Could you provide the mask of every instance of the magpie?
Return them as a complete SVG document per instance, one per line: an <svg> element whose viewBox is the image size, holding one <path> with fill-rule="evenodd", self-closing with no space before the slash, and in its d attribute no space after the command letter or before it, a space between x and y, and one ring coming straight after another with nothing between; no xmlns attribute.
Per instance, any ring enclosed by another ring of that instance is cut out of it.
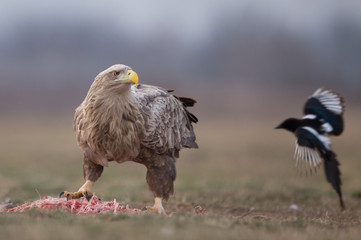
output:
<svg viewBox="0 0 361 240"><path fill-rule="evenodd" d="M344 131L343 115L345 107L343 98L338 94L330 90L325 90L322 87L314 92L312 96L309 97L304 106L304 115L302 119L290 118L282 122L276 129L284 129L294 133L297 139L294 158L296 159L296 166L308 172L315 171L321 164L321 157L324 161L324 168L327 181L332 185L338 195L341 209L344 210L345 208L342 196L339 163L336 154L332 151L330 139L326 136L329 135L339 136Z"/></svg>

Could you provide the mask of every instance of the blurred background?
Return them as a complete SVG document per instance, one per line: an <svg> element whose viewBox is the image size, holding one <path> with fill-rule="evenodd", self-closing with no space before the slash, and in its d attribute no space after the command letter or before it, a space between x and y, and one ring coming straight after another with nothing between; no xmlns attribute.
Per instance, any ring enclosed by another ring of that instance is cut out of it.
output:
<svg viewBox="0 0 361 240"><path fill-rule="evenodd" d="M128 1L110 0L94 1L2 0L0 4L0 202L8 197L16 204L37 199L44 195L57 196L62 190L75 191L83 184L82 167L82 153L77 146L72 128L73 111L83 100L95 76L113 64L122 63L130 66L138 73L140 82L177 90L174 94L196 98L198 103L191 111L201 120L195 126L199 150L183 150L177 164L178 171L174 197L165 205L166 211L188 216L193 212L193 206L201 204L215 220L199 224L180 218L167 219L164 225L170 229L184 229L185 234L200 233L211 235L200 239L219 239L228 234L240 235L225 228L219 235L213 233L230 221L228 216L244 217L251 207L273 219L279 219L279 212L286 219L296 219L288 207L293 203L306 212L306 219L286 226L300 226L300 236L304 236L305 227L325 212L325 220L314 225L323 229L324 223L330 222L328 213L339 213L337 196L325 179L322 168L311 177L297 176L293 156L295 138L287 132L273 129L287 117L301 117L304 101L319 87L331 88L342 95L346 101L345 132L339 137L332 138L333 147L341 163L343 190L348 214L359 214L346 219L357 219L359 225L361 191L360 186L361 152L360 146L361 90L361 0L336 1L324 0L238 0ZM48 239L64 232L63 226L69 227L76 236L110 235L122 233L119 228L132 233L142 231L147 238L150 230L153 234L151 238L158 239L164 229L150 218L118 218L112 230L104 223L100 229L97 219L76 220L70 227L65 220L50 220L53 215L39 215L43 220L33 222L32 212L19 232L18 220L8 221L7 216L0 216L0 223L4 223L3 237L18 239L28 236L38 239ZM96 194L105 200L116 200L140 208L153 203L153 198L146 185L144 166L132 163L117 164L113 162L93 188ZM253 236L254 228L246 222L231 223L231 228L242 226ZM278 226L276 221L275 228L265 227L265 238L270 239L268 229L276 229L284 233L283 225ZM263 226L263 220L254 219L256 226ZM146 222L143 227L138 228L138 220ZM227 218L219 224L219 215ZM286 231L285 237L276 239L290 239ZM342 230L346 221L341 218ZM358 231L353 239L360 239ZM338 239L352 239L341 235ZM79 227L91 235L80 232ZM316 235L310 230L311 239ZM13 215L17 219L25 215Z"/></svg>
<svg viewBox="0 0 361 240"><path fill-rule="evenodd" d="M361 1L249 0L149 1L77 1L69 0L57 1L37 0L29 1L3 0L0 4L0 185L0 198L11 197L19 202L39 197L34 189L38 189L41 195L55 195L62 190L76 190L82 183L82 154L76 145L72 124L74 109L81 103L96 75L113 64L122 63L130 66L138 73L141 83L157 85L176 90L176 94L195 98L199 103L191 110L201 121L195 126L200 150L184 152L178 164L179 171L176 192L187 194L210 190L235 192L251 190L260 193L311 186L312 197L321 188L328 192L337 205L336 195L325 180L322 172L311 178L296 178L293 165L294 138L289 133L273 130L286 117L300 117L305 99L321 86L333 89L344 96L346 103L346 131L341 137L333 138L335 151L339 154L342 167L346 197L358 191L361 154L359 147L360 132L361 76ZM144 181L146 170L135 164L128 163L106 170L96 191L111 200L115 195L124 200L140 200L130 188L136 186L144 192L144 201L153 201ZM120 172L126 176L119 179Z"/></svg>
<svg viewBox="0 0 361 240"><path fill-rule="evenodd" d="M240 0L210 1L206 0L173 2L164 0L148 1L118 1L106 0L101 2L77 1L55 1L37 0L31 1L3 0L0 7L0 115L44 113L49 114L70 113L81 102L94 78L99 72L116 63L122 63L130 66L139 73L140 82L178 89L179 94L195 96L204 106L196 111L222 109L235 105L240 109L250 106L250 101L244 107L242 103L249 95L256 101L261 98L282 95L278 100L289 101L285 95L289 93L293 96L303 89L300 96L304 98L320 86L332 88L346 96L348 104L356 104L361 102L361 1L326 1Z"/></svg>

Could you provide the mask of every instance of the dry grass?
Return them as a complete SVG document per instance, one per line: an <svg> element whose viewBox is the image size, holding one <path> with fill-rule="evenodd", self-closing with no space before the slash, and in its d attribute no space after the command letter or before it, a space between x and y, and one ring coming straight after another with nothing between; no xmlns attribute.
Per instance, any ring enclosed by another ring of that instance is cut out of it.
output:
<svg viewBox="0 0 361 240"><path fill-rule="evenodd" d="M359 139L361 132L359 126L360 112L349 112L346 132L341 137L333 139L334 148L338 155L341 163L343 186L347 211L339 212L337 196L326 181L322 169L312 177L297 176L292 158L294 138L288 133L272 129L282 119L275 117L247 119L235 116L230 119L217 120L201 114L201 123L196 126L200 150L184 150L177 163L178 173L175 189L175 195L165 206L167 211L172 213L172 217L168 218L148 214L140 215L98 215L80 216L61 211L31 211L21 214L0 214L0 230L2 239L88 239L278 239L359 239L361 222L361 195L359 170L361 166ZM2 120L0 128L2 135L0 142L0 200L9 197L16 203L38 199L40 195L56 196L61 190L75 190L83 183L81 153L77 148L71 126L71 117L59 119L50 118L45 122L30 119ZM145 184L145 167L133 163L113 164L104 172L102 177L95 186L96 194L106 200L116 199L135 207L142 207L147 204L152 204L153 199ZM200 205L206 208L208 213L204 216L197 216L194 212L195 205ZM299 210L290 210L290 204L296 204Z"/></svg>

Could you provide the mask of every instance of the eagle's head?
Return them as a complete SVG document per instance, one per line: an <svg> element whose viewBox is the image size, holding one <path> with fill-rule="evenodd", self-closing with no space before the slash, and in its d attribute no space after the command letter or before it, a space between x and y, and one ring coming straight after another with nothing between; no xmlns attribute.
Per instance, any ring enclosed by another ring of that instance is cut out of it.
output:
<svg viewBox="0 0 361 240"><path fill-rule="evenodd" d="M117 64L112 66L98 74L98 75L95 79L96 85L101 86L102 89L105 89L115 91L120 93L130 88L130 85L133 84L138 85L138 77L137 73L133 71L130 67L122 64Z"/></svg>

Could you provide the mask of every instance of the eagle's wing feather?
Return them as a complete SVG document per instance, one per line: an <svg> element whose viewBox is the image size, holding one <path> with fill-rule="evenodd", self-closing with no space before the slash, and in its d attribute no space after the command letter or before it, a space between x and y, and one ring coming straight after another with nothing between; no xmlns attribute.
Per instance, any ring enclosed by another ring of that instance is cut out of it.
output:
<svg viewBox="0 0 361 240"><path fill-rule="evenodd" d="M77 108L76 108L74 117L73 122L73 128L75 132L76 136L76 139L79 146L81 148L84 150L86 147L87 143L85 133L86 135L84 120L85 122L84 115L85 116L83 108L83 104L82 104Z"/></svg>
<svg viewBox="0 0 361 240"><path fill-rule="evenodd" d="M195 135L191 123L191 119L185 105L173 95L169 94L167 90L158 87L146 85L141 85L138 87L132 87L132 91L137 99L138 101L140 112L144 119L144 135L141 141L141 144L146 147L154 150L160 154L168 153L176 157L180 148L198 148L197 144L195 142Z"/></svg>

